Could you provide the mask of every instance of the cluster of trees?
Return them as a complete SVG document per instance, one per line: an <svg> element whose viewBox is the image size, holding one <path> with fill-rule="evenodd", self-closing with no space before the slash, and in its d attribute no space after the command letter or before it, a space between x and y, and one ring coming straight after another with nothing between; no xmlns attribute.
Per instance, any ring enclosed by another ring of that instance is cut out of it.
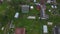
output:
<svg viewBox="0 0 60 34"><path fill-rule="evenodd" d="M17 12L21 12L21 9L19 8L22 8L18 5L23 4L27 3L26 2L26 0L11 0L11 2L7 3L9 7L5 10L5 14L4 15L0 15L0 22L1 26L0 24L1 27L7 24L9 20L15 19L14 18L14 14Z"/></svg>

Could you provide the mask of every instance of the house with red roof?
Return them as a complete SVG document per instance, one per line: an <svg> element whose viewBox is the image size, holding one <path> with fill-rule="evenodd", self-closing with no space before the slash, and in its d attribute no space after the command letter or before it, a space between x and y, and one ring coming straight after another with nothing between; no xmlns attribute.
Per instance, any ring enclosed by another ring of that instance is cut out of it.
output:
<svg viewBox="0 0 60 34"><path fill-rule="evenodd" d="M15 28L15 34L25 34L25 28Z"/></svg>

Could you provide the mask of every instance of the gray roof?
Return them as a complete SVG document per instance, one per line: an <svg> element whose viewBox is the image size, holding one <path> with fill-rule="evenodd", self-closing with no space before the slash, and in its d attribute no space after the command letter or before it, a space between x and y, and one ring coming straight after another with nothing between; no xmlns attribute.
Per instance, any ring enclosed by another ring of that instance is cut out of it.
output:
<svg viewBox="0 0 60 34"><path fill-rule="evenodd" d="M22 5L22 13L28 13L29 11L29 5Z"/></svg>
<svg viewBox="0 0 60 34"><path fill-rule="evenodd" d="M56 27L55 26L53 30L54 34L59 34L59 30L58 32L59 28L57 26Z"/></svg>

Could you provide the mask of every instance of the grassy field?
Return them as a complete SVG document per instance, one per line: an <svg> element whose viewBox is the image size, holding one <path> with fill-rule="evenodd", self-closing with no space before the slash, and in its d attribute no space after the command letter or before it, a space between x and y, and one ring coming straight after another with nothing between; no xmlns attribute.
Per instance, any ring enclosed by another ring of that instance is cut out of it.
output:
<svg viewBox="0 0 60 34"><path fill-rule="evenodd" d="M52 26L48 26L48 31L49 33L48 34L52 34L53 32L52 32L52 29L54 27L54 25L57 25L60 26L60 16L53 15L50 12L47 11L50 9L52 10L52 9L49 4L47 4L47 9L46 12L49 15L49 19L46 20L40 20L40 19L38 19L39 16L38 15L39 14L39 11L38 10L36 10L36 6L33 3L30 3L29 5L33 5L34 6L34 9L29 11L29 13L26 14L21 13L21 7L19 7L19 5L17 5L15 6L14 5L13 6L8 4L8 3L5 2L4 3L0 5L0 23L4 25L1 25L0 29L1 29L1 27L3 27L4 26L5 27L8 21L8 20L13 20L14 22L13 23L15 25L15 27L23 27L26 28L26 34L43 34L43 30L42 27L43 25L47 25L47 22L53 22L53 25ZM27 19L27 18L29 15L33 15L36 16L37 19L34 20L29 20L29 19ZM14 18L14 15L16 12L19 12L20 13L19 18L16 19ZM3 31L2 30L0 30L0 34L3 34ZM55 10L58 11L59 8ZM9 8L6 7L9 6ZM18 6L16 9L16 6ZM12 8L14 6L14 8ZM39 0L38 0L39 1ZM59 6L60 7L60 6ZM18 7L19 7L19 8ZM18 9L17 8L18 8Z"/></svg>

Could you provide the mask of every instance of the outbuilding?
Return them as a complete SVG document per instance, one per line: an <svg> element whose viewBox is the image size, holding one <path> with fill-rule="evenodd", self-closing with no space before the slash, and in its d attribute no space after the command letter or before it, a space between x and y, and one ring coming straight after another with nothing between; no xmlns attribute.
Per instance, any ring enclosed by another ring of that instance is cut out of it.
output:
<svg viewBox="0 0 60 34"><path fill-rule="evenodd" d="M43 32L44 34L48 33L48 30L47 25L43 25Z"/></svg>
<svg viewBox="0 0 60 34"><path fill-rule="evenodd" d="M19 14L19 12L16 12L14 17L17 18L18 18Z"/></svg>
<svg viewBox="0 0 60 34"><path fill-rule="evenodd" d="M25 34L25 28L15 28L15 34Z"/></svg>
<svg viewBox="0 0 60 34"><path fill-rule="evenodd" d="M22 11L22 13L28 13L29 11L29 5L21 5Z"/></svg>

